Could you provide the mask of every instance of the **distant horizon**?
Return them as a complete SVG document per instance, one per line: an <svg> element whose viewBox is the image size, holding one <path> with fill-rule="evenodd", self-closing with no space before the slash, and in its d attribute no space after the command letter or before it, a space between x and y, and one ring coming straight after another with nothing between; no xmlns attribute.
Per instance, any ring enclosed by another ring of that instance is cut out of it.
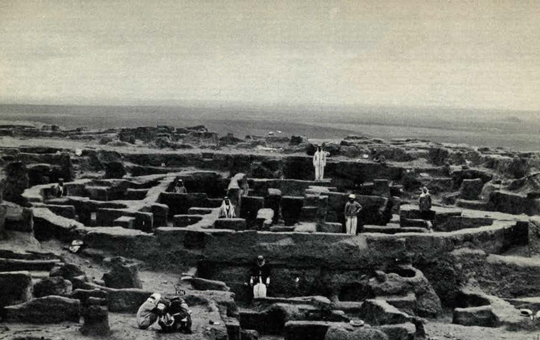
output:
<svg viewBox="0 0 540 340"><path fill-rule="evenodd" d="M202 124L221 134L232 133L241 136L251 134L265 135L270 131L282 131L284 135L303 135L313 138L338 139L350 134L358 134L381 138L417 138L443 142L495 147L502 146L524 151L538 150L540 145L540 120L536 112L455 109L443 108L395 108L373 107L354 108L347 110L320 106L313 109L294 107L272 107L222 106L217 105L211 106L119 106L4 104L0 104L0 120L9 122L20 121L29 121L60 125L68 128L85 127L96 129L165 125L180 127Z"/></svg>
<svg viewBox="0 0 540 340"><path fill-rule="evenodd" d="M465 111L478 112L515 113L519 112L528 113L540 113L540 109L515 109L493 108L483 108L452 106L416 105L364 104L339 105L333 104L303 104L281 103L261 103L234 101L202 101L179 101L129 102L114 102L92 103L68 102L47 102L43 103L35 102L0 101L0 106L52 106L67 107L71 106L78 107L152 107L175 108L236 108L263 109L267 110L276 109L280 110L287 109L307 109L315 111L326 110L330 109L346 111L364 109L381 109L404 110L416 109L423 110Z"/></svg>

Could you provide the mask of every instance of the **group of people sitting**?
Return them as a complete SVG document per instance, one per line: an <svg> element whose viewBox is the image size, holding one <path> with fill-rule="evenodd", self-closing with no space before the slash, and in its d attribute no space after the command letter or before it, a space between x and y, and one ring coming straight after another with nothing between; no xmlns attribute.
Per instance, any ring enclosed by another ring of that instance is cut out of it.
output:
<svg viewBox="0 0 540 340"><path fill-rule="evenodd" d="M136 316L137 326L141 329L147 329L157 322L160 327L162 332L170 333L173 332L181 332L187 334L191 334L192 321L191 316L192 313L185 301L179 296L178 289L174 297L168 298L164 298L160 293L154 293L140 306Z"/></svg>

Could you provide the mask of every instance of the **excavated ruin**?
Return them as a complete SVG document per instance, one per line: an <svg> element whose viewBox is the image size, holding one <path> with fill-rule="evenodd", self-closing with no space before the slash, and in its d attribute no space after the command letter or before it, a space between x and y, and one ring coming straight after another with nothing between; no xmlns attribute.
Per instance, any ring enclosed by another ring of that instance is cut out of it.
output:
<svg viewBox="0 0 540 340"><path fill-rule="evenodd" d="M64 337L107 336L114 338L179 338L135 328L135 311L156 289L169 294L174 283L186 290L185 300L194 312L194 339L251 339L275 337L291 340L382 339L428 339L431 323L489 327L524 335L540 330L536 317L523 317L521 309L540 310L540 249L536 248L540 206L537 176L540 165L540 153L441 144L410 139L388 141L360 136L348 136L339 143L327 143L324 148L329 154L324 181L314 181L312 161L315 145L304 137L221 137L201 126L187 128L155 127L98 131L3 126L0 133L9 137L84 141L84 147L23 146L0 148L3 201L0 205L0 327L13 339L22 325L35 324L24 336ZM263 255L273 267L268 297L254 300L247 285L249 269L258 255ZM349 194L354 192L363 209L360 219L362 232L357 235L345 235L343 210ZM418 208L417 198L424 185L431 191L435 203L428 220ZM218 209L227 194L235 208L237 218L219 219ZM181 178L188 193L172 193L173 181ZM157 273L173 273L175 282L155 282ZM65 250L75 239L83 242L75 255ZM64 181L64 196L57 197L54 187L61 177Z"/></svg>

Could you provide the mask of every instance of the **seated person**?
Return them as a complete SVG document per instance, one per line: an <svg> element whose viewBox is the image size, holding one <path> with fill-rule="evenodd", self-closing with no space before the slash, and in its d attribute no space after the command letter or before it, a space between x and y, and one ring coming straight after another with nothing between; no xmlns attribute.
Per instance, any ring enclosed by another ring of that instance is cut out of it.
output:
<svg viewBox="0 0 540 340"><path fill-rule="evenodd" d="M225 197L219 209L219 218L234 218L236 217L235 212L235 208L228 197Z"/></svg>
<svg viewBox="0 0 540 340"><path fill-rule="evenodd" d="M51 189L50 194L54 199L54 197L59 198L64 196L65 194L64 186L64 182L63 178L59 178L57 184L52 186Z"/></svg>
<svg viewBox="0 0 540 340"><path fill-rule="evenodd" d="M161 298L161 294L157 293L153 293L139 308L136 316L137 326L141 329L147 329L156 322L160 314L164 309L161 305L159 310L157 305L160 304Z"/></svg>
<svg viewBox="0 0 540 340"><path fill-rule="evenodd" d="M171 192L181 194L187 194L187 191L185 187L182 179L176 178L175 178Z"/></svg>
<svg viewBox="0 0 540 340"><path fill-rule="evenodd" d="M159 317L158 323L161 327L163 332L169 333L178 331L187 334L192 334L191 326L192 328L191 311L185 301L179 296L174 296L168 300L169 304L168 304L164 314Z"/></svg>
<svg viewBox="0 0 540 340"><path fill-rule="evenodd" d="M191 318L191 311L183 299L176 295L170 299L162 298L161 294L157 293L154 293L141 305L137 313L137 324L140 329L146 329L153 325L157 321L163 332L172 332L181 331L188 334L191 334L191 327L192 323Z"/></svg>
<svg viewBox="0 0 540 340"><path fill-rule="evenodd" d="M267 296L267 289L270 284L270 275L271 269L269 264L267 263L262 255L259 255L256 262L253 266L250 271L250 285L253 289L253 298L263 298Z"/></svg>

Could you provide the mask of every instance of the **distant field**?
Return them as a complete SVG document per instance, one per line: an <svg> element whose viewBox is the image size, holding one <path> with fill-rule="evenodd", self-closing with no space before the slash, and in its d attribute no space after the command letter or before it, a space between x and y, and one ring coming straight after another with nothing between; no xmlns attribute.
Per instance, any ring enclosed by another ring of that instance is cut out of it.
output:
<svg viewBox="0 0 540 340"><path fill-rule="evenodd" d="M241 137L249 134L264 135L271 131L282 131L283 135L302 135L317 139L338 139L350 134L357 134L383 138L419 138L432 140L437 142L460 143L482 146L500 146L520 150L540 150L540 122L536 114L525 113L451 110L442 110L380 109L376 108L341 111L337 109L327 110L280 109L234 108L137 107L91 106L45 106L23 105L0 105L0 119L6 121L35 121L47 124L57 124L67 128L72 128L84 126L95 129L160 125L185 126L203 124L212 130L224 134L229 132Z"/></svg>

